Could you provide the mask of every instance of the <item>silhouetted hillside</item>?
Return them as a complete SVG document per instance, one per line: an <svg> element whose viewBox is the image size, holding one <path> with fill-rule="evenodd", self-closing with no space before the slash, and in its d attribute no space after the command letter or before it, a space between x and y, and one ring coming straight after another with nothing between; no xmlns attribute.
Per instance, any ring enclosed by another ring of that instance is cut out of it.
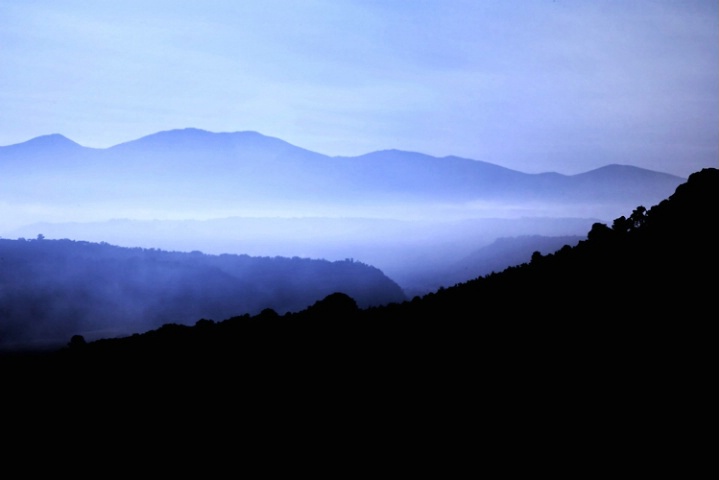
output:
<svg viewBox="0 0 719 480"><path fill-rule="evenodd" d="M573 478L578 471L613 471L630 466L644 472L644 462L672 462L673 468L684 468L675 459L679 450L684 456L698 427L703 432L716 427L716 317L719 169L705 169L694 174L667 199L648 209L641 206L609 225L596 223L583 241L550 254L535 253L528 262L405 302L362 309L352 297L337 291L296 312L280 313L270 309L216 321L200 318L192 326L173 323L124 338L87 341L81 336L72 336L66 348L52 352L2 356L3 379L13 405L41 398L48 392L58 392L82 406L98 398L98 390L112 394L101 398L118 405L115 394L131 396L135 410L163 415L156 405L183 405L192 398L180 420L204 421L237 414L246 432L266 437L290 430L298 434L312 428L390 431L401 430L405 436L459 435L451 445L466 444L467 433L489 443L488 452L512 466L558 468Z"/></svg>
<svg viewBox="0 0 719 480"><path fill-rule="evenodd" d="M350 362L370 351L382 359L409 356L418 362L428 351L444 360L455 357L458 366L474 360L477 354L497 353L501 346L514 353L508 362L521 362L529 354L541 364L554 358L553 367L575 369L579 362L590 362L582 368L599 368L620 358L628 362L650 355L658 355L652 362L666 361L664 342L686 342L673 347L682 349L694 340L693 336L709 328L717 284L717 189L719 170L708 168L691 176L672 196L649 209L639 205L629 216L617 218L611 226L596 222L586 239L547 255L535 251L531 261L408 301L360 309L351 297L338 292L306 309L281 314L269 308L256 315L246 314L219 322L198 319L196 327L164 325L161 329L127 339L102 340L84 345L85 351L103 351L103 345L113 344L112 350L137 352L132 345L142 345L143 355L166 355L150 339L163 337L163 330L183 338L192 348L169 348L176 354L203 352L209 345L212 355L246 356L271 350L279 361L288 355L299 361L310 352L334 352L326 367L331 368L339 358ZM76 352L73 347L57 358Z"/></svg>
<svg viewBox="0 0 719 480"><path fill-rule="evenodd" d="M348 292L363 307L404 300L404 295L399 286L374 267L350 260L332 262L299 258L271 257L253 257L246 255L207 255L200 252L184 253L150 249L117 247L108 244L39 238L31 240L0 240L0 349L41 347L45 345L56 348L65 344L69 335L80 334L89 339L123 336L156 328L165 323L192 324L199 318L220 320L239 313L256 314L268 307L280 313L300 310L338 289Z"/></svg>
<svg viewBox="0 0 719 480"><path fill-rule="evenodd" d="M448 265L442 270L436 273L434 278L427 278L425 282L435 286L431 290L454 285L479 276L483 276L495 272L499 272L510 266L518 265L529 261L533 253L537 251L543 254L553 253L566 245L573 246L586 237L576 235L568 236L523 235L514 237L500 237L490 244L474 251L457 262Z"/></svg>

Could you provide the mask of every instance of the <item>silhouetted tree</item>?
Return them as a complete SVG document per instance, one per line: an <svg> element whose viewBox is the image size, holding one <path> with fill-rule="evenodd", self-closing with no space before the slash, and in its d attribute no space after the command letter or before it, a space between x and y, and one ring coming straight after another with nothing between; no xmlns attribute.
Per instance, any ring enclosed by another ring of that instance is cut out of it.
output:
<svg viewBox="0 0 719 480"><path fill-rule="evenodd" d="M587 238L591 241L603 241L611 237L613 231L603 223L594 223L591 229L588 233Z"/></svg>
<svg viewBox="0 0 719 480"><path fill-rule="evenodd" d="M336 292L327 296L323 299L317 302L307 309L309 314L316 317L325 319L338 318L354 315L359 309L355 300L346 294L340 292Z"/></svg>
<svg viewBox="0 0 719 480"><path fill-rule="evenodd" d="M643 206L638 206L632 213L629 218L632 228L635 229L641 228L644 224L646 220L646 213L647 209Z"/></svg>
<svg viewBox="0 0 719 480"><path fill-rule="evenodd" d="M631 228L631 223L625 216L621 216L613 220L612 228L615 232L620 233L627 233Z"/></svg>
<svg viewBox="0 0 719 480"><path fill-rule="evenodd" d="M82 335L77 334L72 336L69 343L68 344L69 347L75 349L80 348L86 345L86 341Z"/></svg>
<svg viewBox="0 0 719 480"><path fill-rule="evenodd" d="M542 260L543 256L540 251L534 251L532 254L531 258L531 262L532 264L536 264Z"/></svg>
<svg viewBox="0 0 719 480"><path fill-rule="evenodd" d="M280 316L274 309L270 308L264 308L256 317L256 318L264 320L273 320L279 318Z"/></svg>

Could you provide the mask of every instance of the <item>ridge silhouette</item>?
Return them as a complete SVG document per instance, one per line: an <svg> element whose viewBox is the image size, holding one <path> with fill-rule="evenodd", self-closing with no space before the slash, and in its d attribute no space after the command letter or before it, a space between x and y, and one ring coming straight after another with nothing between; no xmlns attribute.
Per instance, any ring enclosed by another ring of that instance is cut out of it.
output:
<svg viewBox="0 0 719 480"><path fill-rule="evenodd" d="M41 233L36 239L0 240L0 351L28 348L57 348L65 344L72 334L84 335L86 340L127 335L157 328L166 323L191 325L200 318L224 319L238 312L256 314L268 306L281 313L303 309L337 289L342 289L364 307L407 299L400 286L375 267L349 259L338 261L293 257L266 257L228 254L212 255L197 251L181 252L154 249L118 247L110 244L67 240L47 240Z"/></svg>
<svg viewBox="0 0 719 480"><path fill-rule="evenodd" d="M649 209L639 205L628 217L616 218L611 226L596 222L585 240L544 256L537 251L529 262L403 302L359 310L355 301L339 291L303 311L280 314L269 309L256 316L242 315L218 322L199 320L195 327L171 325L131 337L78 343L48 356L48 362L129 356L147 361L174 355L193 357L249 357L261 351L273 351L276 358L302 359L302 351L327 349L349 361L370 344L378 356L377 362L400 355L419 355L427 343L436 351L452 357L472 357L476 342L511 342L515 351L539 352L554 349L592 361L587 351L602 357L601 350L611 344L619 355L658 354L670 328L673 340L691 341L692 332L705 328L699 323L713 303L717 286L716 169L706 169L694 174L667 199ZM172 346L172 338L182 339L183 348Z"/></svg>
<svg viewBox="0 0 719 480"><path fill-rule="evenodd" d="M669 198L648 209L642 205L609 225L595 223L585 240L545 255L536 251L529 262L403 302L363 309L348 295L338 291L301 311L281 315L271 309L218 321L199 319L193 326L173 324L129 337L88 342L80 336L69 337L67 347L51 352L1 357L6 409L16 415L43 400L44 407L27 414L41 422L61 416L75 423L93 407L124 413L130 426L141 428L168 420L183 426L209 423L234 428L257 445L266 445L279 435L297 443L303 452L307 435L322 434L341 443L330 447L332 452L371 438L389 449L396 440L407 446L474 458L475 439L493 466L523 470L549 469L574 477L579 472L645 471L658 466L664 471L688 471L686 459L697 456L696 430L716 429L716 333L718 169L705 169L690 176Z"/></svg>

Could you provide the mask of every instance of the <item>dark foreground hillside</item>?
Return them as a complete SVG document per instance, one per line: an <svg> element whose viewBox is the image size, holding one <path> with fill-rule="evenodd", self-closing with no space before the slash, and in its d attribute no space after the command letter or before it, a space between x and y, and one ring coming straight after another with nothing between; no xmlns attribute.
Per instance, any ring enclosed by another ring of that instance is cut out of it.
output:
<svg viewBox="0 0 719 480"><path fill-rule="evenodd" d="M81 335L87 340L125 336L154 329L168 323L191 325L201 318L221 320L241 312L256 315L267 307L281 313L301 310L338 289L352 296L362 308L406 299L401 288L378 269L355 260L333 261L306 258L262 257L243 255L208 255L197 251L188 253L139 248L125 248L108 244L67 240L48 240L39 235L36 239L0 240L0 350L19 349L58 348L65 345L72 335Z"/></svg>
<svg viewBox="0 0 719 480"><path fill-rule="evenodd" d="M479 442L483 453L510 466L566 473L617 472L640 474L661 461L666 468L678 468L692 442L687 435L714 435L716 426L716 405L717 244L719 169L705 169L690 176L669 198L650 208L639 207L609 225L595 224L585 240L549 255L535 254L529 262L403 303L360 309L353 298L338 292L302 311L280 315L271 310L217 322L199 319L193 327L168 324L159 329L122 339L87 342L76 336L67 348L46 355L5 358L3 368L15 379L38 379L84 387L99 383L125 392L160 393L191 391L214 398L231 398L239 410L249 404L267 418L308 425L308 417L346 429L400 430L403 437L441 435L457 448L468 448L456 435Z"/></svg>

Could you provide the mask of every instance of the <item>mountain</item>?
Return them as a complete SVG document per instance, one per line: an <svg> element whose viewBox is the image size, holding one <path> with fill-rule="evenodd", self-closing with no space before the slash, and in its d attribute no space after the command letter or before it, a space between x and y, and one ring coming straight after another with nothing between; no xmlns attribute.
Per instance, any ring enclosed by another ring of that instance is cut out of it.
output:
<svg viewBox="0 0 719 480"><path fill-rule="evenodd" d="M5 155L21 155L33 153L37 154L52 155L62 152L75 152L86 149L75 142L60 134L50 134L31 139L25 142L18 144L4 147L0 147Z"/></svg>
<svg viewBox="0 0 719 480"><path fill-rule="evenodd" d="M159 132L104 149L85 148L57 134L0 148L0 236L7 238L33 238L40 233L49 239L69 239L109 243L121 246L271 256L324 258L332 261L353 258L378 268L409 292L424 294L436 287L446 268L501 237L530 235L553 236L582 236L596 221L608 221L638 205L651 205L667 197L685 179L631 166L611 165L575 176L555 173L527 174L482 161L453 156L438 158L416 152L385 150L354 157L329 157L256 132L215 133L191 128Z"/></svg>
<svg viewBox="0 0 719 480"><path fill-rule="evenodd" d="M426 211L428 206L453 205L466 207L481 202L497 202L507 205L520 204L536 209L542 205L582 205L596 210L655 203L670 194L684 179L675 176L628 166L610 166L580 175L527 174L480 161L456 157L437 158L418 153L388 150L355 157L330 157L300 148L278 139L251 132L214 133L196 129L184 129L161 132L105 149L87 149L57 135L34 139L19 145L0 147L0 176L13 179L0 196L0 200L26 208L30 205L100 207L112 218L122 218L127 207L156 213L158 218L185 211L204 211L207 216L216 216L217 211L246 210L249 202L254 209L293 212L325 212L328 206L359 209L408 207L415 212Z"/></svg>
<svg viewBox="0 0 719 480"><path fill-rule="evenodd" d="M401 301L406 298L400 287L376 268L350 260L333 262L298 258L270 257L251 257L247 255L209 255L198 252L186 253L137 248L123 248L107 244L61 240L50 240L40 237L33 240L0 240L0 349L12 349L64 345L73 334L81 334L90 339L125 335L158 327L164 323L193 324L200 319L221 319L238 314L257 314L267 308L281 314L302 309L338 289L348 292L363 307Z"/></svg>

